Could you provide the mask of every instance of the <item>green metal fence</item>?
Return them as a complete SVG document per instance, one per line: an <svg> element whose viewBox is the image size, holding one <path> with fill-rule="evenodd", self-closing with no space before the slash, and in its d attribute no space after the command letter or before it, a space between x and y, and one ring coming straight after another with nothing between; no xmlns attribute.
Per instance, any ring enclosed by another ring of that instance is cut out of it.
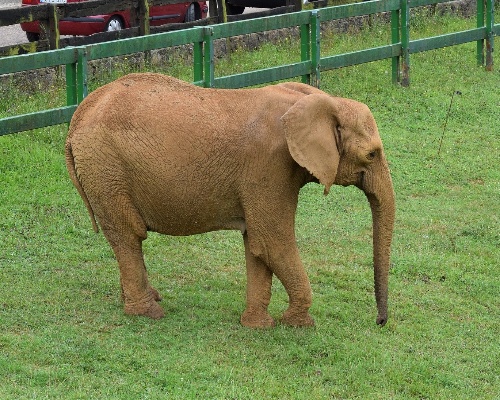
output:
<svg viewBox="0 0 500 400"><path fill-rule="evenodd" d="M392 59L392 82L409 85L410 54L470 42L477 42L477 61L491 71L493 64L493 37L500 34L500 25L494 25L493 0L477 0L477 28L418 40L410 40L410 8L444 2L433 0L378 0L269 17L194 28L103 43L10 57L0 58L0 75L42 68L64 65L66 72L67 106L0 119L0 135L4 135L69 122L75 109L87 94L87 63L93 60L188 44L193 45L193 82L199 86L232 88L243 87L297 77L301 77L302 81L319 87L321 72L337 68L385 59ZM215 77L214 40L235 36L290 27L300 27L301 60L294 63L223 77ZM391 13L391 44L327 57L321 57L321 42L320 27L322 22L384 12Z"/></svg>

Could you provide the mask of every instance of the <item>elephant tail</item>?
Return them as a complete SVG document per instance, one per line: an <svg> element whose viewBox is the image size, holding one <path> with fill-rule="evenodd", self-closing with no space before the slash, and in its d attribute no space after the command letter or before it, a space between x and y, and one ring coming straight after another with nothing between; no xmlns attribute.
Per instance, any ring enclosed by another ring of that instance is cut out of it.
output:
<svg viewBox="0 0 500 400"><path fill-rule="evenodd" d="M78 178L76 171L75 163L73 155L72 148L70 140L67 140L65 148L65 155L67 168L71 179L78 192L83 200L86 207L90 216L94 232L99 232L99 230L93 210L86 194Z"/></svg>

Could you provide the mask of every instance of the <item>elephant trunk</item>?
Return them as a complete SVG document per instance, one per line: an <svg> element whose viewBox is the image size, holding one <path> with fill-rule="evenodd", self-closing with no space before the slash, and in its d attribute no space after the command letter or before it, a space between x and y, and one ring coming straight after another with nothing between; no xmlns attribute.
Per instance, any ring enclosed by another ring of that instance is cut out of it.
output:
<svg viewBox="0 0 500 400"><path fill-rule="evenodd" d="M381 166L381 170L366 172L363 178L362 188L369 202L371 208L373 224L373 253L375 294L378 311L377 324L383 326L387 322L388 316L388 279L390 264L390 253L395 217L395 197L390 173L386 163L384 161Z"/></svg>

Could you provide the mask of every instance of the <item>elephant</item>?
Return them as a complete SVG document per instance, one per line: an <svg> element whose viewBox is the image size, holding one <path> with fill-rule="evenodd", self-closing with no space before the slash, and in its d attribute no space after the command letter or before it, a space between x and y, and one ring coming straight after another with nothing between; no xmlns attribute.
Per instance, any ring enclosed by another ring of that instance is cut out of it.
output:
<svg viewBox="0 0 500 400"><path fill-rule="evenodd" d="M374 117L366 105L357 101L333 96L307 84L288 82L257 88L231 89L202 88L165 75L154 73L134 73L122 77L93 91L78 106L71 120L65 147L65 158L70 177L90 215L94 231L101 229L114 252L119 266L121 291L125 313L158 319L164 317L160 293L149 283L141 245L149 231L175 236L193 235L218 230L238 230L242 232L246 266L246 307L239 320L243 326L254 328L273 327L276 323L269 311L273 274L281 281L288 295L289 303L279 322L283 324L298 327L315 325L309 312L312 302L312 289L299 254L295 233L295 217L300 189L309 182L320 183L327 195L332 185L354 185L364 192L371 208L373 228L373 257L375 296L378 312L376 323L383 326L388 318L388 281L391 245L395 214L395 197L390 172Z"/></svg>

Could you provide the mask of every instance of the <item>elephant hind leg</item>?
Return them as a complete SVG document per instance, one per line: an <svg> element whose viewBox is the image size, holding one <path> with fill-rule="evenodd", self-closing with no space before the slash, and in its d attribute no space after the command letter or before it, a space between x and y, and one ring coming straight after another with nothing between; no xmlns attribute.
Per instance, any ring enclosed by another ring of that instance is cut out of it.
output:
<svg viewBox="0 0 500 400"><path fill-rule="evenodd" d="M135 246L132 246L121 243L112 246L117 259L120 271L120 280L125 313L131 315L140 315L149 317L154 319L158 319L164 317L164 312L157 302L161 300L161 297L156 289L149 284L141 248L141 242L139 239Z"/></svg>
<svg viewBox="0 0 500 400"><path fill-rule="evenodd" d="M145 225L140 216L135 210L131 210L121 219L116 218L116 214L112 214L115 218L112 220L106 220L107 223L101 223L104 234L111 246L117 259L120 273L120 281L125 314L133 315L141 315L156 319L164 317L164 310L156 303L161 300L160 293L149 284L142 251L142 242L147 236L147 231Z"/></svg>

